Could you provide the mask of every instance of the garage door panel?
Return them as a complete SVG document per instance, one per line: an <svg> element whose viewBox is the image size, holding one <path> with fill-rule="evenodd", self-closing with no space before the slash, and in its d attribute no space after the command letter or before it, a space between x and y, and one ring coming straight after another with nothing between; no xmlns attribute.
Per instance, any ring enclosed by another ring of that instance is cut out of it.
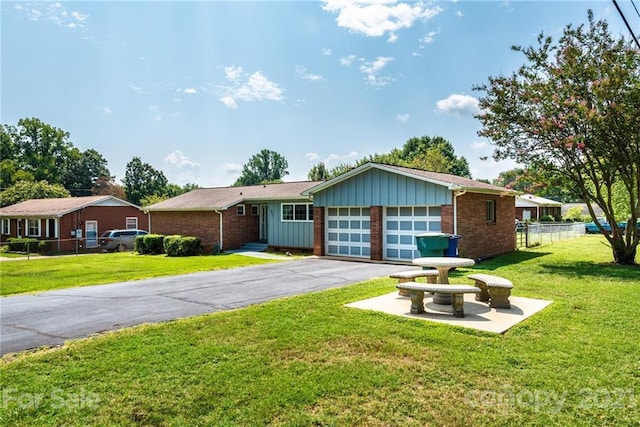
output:
<svg viewBox="0 0 640 427"><path fill-rule="evenodd" d="M363 207L330 207L327 211L327 225L326 236L327 240L326 245L328 255L334 255L364 258L370 258L370 209Z"/></svg>
<svg viewBox="0 0 640 427"><path fill-rule="evenodd" d="M441 231L441 206L423 206L405 207L387 207L385 211L384 226L384 249L385 259L392 260L409 261L420 256L419 252L416 245L415 236L428 231Z"/></svg>

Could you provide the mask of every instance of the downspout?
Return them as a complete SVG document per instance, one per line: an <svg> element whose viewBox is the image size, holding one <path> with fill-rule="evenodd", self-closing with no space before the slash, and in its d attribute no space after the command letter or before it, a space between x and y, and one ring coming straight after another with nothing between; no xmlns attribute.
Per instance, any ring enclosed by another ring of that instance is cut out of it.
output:
<svg viewBox="0 0 640 427"><path fill-rule="evenodd" d="M467 190L460 190L458 191L454 191L453 194L454 195L453 200L453 234L456 235L458 234L457 217L457 197L463 195L467 193Z"/></svg>
<svg viewBox="0 0 640 427"><path fill-rule="evenodd" d="M219 251L222 252L223 248L223 227L222 212L219 210L215 210L213 211L219 215Z"/></svg>

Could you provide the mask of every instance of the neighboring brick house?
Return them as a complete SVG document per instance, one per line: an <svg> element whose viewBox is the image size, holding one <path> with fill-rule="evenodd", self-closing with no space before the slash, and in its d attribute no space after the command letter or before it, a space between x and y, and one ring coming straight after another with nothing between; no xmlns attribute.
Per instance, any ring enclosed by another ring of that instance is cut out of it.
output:
<svg viewBox="0 0 640 427"><path fill-rule="evenodd" d="M148 215L139 207L110 195L96 196L41 199L33 199L5 207L0 209L0 242L4 242L11 237L26 237L52 241L54 250L63 251L72 251L80 247L91 249L98 249L98 238L105 230L116 229L135 228L148 230Z"/></svg>
<svg viewBox="0 0 640 427"><path fill-rule="evenodd" d="M320 256L329 255L377 260L408 261L419 256L415 239L416 235L425 232L439 232L462 236L457 243L460 256L472 258L483 258L515 250L515 196L520 193L508 189L457 176L409 168L372 163L368 163L311 188L303 193L313 198L314 208L314 254Z"/></svg>
<svg viewBox="0 0 640 427"><path fill-rule="evenodd" d="M320 182L291 182L287 183L197 189L167 200L146 207L145 211L150 214L150 232L165 235L176 234L200 237L205 252L211 252L216 245L221 250L237 249L245 243L262 241L274 248L299 249L311 250L313 246L313 215L312 200L301 193Z"/></svg>
<svg viewBox="0 0 640 427"><path fill-rule="evenodd" d="M544 216L551 216L556 220L560 220L562 217L562 203L560 202L529 194L518 195L516 199L516 218L522 221L531 220L539 220Z"/></svg>

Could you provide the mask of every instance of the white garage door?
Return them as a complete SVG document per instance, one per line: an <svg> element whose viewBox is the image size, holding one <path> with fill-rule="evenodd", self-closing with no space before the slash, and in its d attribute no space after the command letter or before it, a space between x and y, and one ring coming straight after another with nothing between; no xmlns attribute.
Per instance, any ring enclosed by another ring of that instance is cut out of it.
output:
<svg viewBox="0 0 640 427"><path fill-rule="evenodd" d="M363 258L370 258L370 209L367 207L330 207L327 212L326 245L326 251L327 255L333 255Z"/></svg>
<svg viewBox="0 0 640 427"><path fill-rule="evenodd" d="M417 206L415 207L388 207L385 209L384 228L384 249L385 259L390 260L394 260L409 261L420 256L416 243L415 236L428 231L435 232L441 232L441 210L440 206Z"/></svg>

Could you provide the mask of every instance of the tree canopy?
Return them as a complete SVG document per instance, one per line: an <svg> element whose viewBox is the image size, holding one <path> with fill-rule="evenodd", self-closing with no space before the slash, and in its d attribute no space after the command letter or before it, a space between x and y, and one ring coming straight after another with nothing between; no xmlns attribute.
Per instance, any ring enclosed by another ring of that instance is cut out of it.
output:
<svg viewBox="0 0 640 427"><path fill-rule="evenodd" d="M15 204L24 201L32 199L59 198L63 198L70 197L70 193L61 184L50 184L43 180L41 181L20 181L16 183L0 193L0 206L3 207Z"/></svg>
<svg viewBox="0 0 640 427"><path fill-rule="evenodd" d="M509 76L489 77L488 83L475 88L486 93L479 101L483 112L478 116L483 126L478 135L490 138L495 145L494 158L499 159L511 158L526 166L541 170L566 188L573 188L590 207L590 214L596 220L591 204L600 207L612 228L612 235L605 233L612 249L615 262L623 264L634 264L640 236L635 225L640 215L640 121L637 116L640 109L640 53L622 38L615 39L610 33L606 21L595 21L592 12L588 12L588 25L567 26L556 43L542 32L536 45L528 47L514 46L513 50L524 55L526 63ZM624 188L628 217L616 219L615 195L619 190L618 186ZM624 234L616 225L619 220L626 220L627 224Z"/></svg>
<svg viewBox="0 0 640 427"><path fill-rule="evenodd" d="M1 160L0 187L6 188L20 181L45 181L50 184L60 184L75 196L88 195L93 194L94 186L101 177L110 177L106 159L100 153L92 149L81 151L73 145L69 138L69 133L60 129L45 123L36 118L25 118L19 120L17 126L5 125L0 125L0 155Z"/></svg>
<svg viewBox="0 0 640 427"><path fill-rule="evenodd" d="M409 139L400 149L394 148L388 153L370 155L358 160L353 164L340 164L327 171L320 169L324 164L315 165L309 172L309 178L321 176L326 180L342 174L354 168L370 162L401 166L427 170L471 178L469 166L465 157L456 155L453 145L445 139L438 136L433 137L423 136Z"/></svg>
<svg viewBox="0 0 640 427"><path fill-rule="evenodd" d="M282 182L282 178L288 174L288 162L280 153L266 149L262 149L259 153L252 156L248 162L243 166L242 175L235 181L234 186L240 186Z"/></svg>
<svg viewBox="0 0 640 427"><path fill-rule="evenodd" d="M143 199L151 196L158 196L162 197L166 194L168 181L163 172L157 170L148 163L143 163L139 157L134 157L126 166L125 176L123 180L124 189L128 201L140 206Z"/></svg>

